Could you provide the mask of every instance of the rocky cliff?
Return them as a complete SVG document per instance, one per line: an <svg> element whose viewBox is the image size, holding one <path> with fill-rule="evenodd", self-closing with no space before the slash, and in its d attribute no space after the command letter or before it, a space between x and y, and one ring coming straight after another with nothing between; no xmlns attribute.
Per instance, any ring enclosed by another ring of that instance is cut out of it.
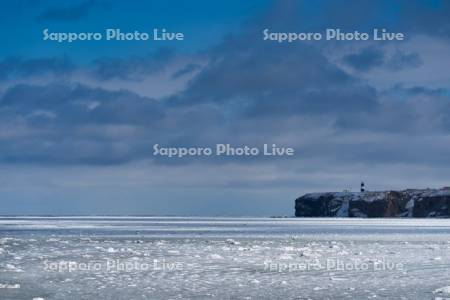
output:
<svg viewBox="0 0 450 300"><path fill-rule="evenodd" d="M314 193L306 194L296 199L295 204L295 215L298 217L367 217L371 218L378 217L450 217L450 188L444 188L442 189L434 189L414 190L410 189L402 191L356 192Z"/></svg>

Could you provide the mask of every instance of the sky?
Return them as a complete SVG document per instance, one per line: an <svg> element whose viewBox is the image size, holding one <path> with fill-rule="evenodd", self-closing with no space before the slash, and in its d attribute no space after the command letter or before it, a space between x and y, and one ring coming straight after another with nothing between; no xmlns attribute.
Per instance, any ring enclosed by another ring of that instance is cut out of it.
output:
<svg viewBox="0 0 450 300"><path fill-rule="evenodd" d="M450 30L450 2L442 0L350 1L125 1L95 0L67 1L19 0L2 3L0 17L0 214L48 214L209 215L257 216L294 215L294 199L308 192L357 190L363 180L368 190L419 188L437 188L450 185ZM153 144L171 147L212 147L218 143L259 147L265 143L295 148L295 156L265 157L224 157L218 156L170 158L153 155ZM53 32L102 32L107 28L118 28L123 31L151 32L155 28L184 33L183 41L76 41L71 43L43 40L43 29ZM371 32L375 27L405 34L404 41L298 41L290 43L263 40L263 29L273 32L323 32L330 27L346 32Z"/></svg>

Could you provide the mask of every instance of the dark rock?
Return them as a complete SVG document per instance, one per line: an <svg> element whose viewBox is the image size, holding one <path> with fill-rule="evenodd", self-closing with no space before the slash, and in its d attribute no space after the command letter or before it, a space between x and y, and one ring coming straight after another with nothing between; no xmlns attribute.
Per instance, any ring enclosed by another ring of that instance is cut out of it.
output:
<svg viewBox="0 0 450 300"><path fill-rule="evenodd" d="M426 189L424 190L386 191L374 192L363 192L355 193L351 192L331 193L319 193L307 194L295 200L295 215L298 217L367 217L371 218L382 217L450 217L450 189Z"/></svg>
<svg viewBox="0 0 450 300"><path fill-rule="evenodd" d="M450 197L442 195L436 195L434 196L424 197L417 200L414 205L413 214L416 217L446 217L450 216L450 209L449 211L450 203Z"/></svg>

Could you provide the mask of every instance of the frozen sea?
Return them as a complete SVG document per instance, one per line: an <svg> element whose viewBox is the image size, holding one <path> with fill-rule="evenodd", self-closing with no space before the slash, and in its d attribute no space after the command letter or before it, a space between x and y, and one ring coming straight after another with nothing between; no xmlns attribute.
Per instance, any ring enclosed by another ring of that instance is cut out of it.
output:
<svg viewBox="0 0 450 300"><path fill-rule="evenodd" d="M450 299L450 219L412 219L242 218L159 217L0 217L0 299L208 299Z"/></svg>

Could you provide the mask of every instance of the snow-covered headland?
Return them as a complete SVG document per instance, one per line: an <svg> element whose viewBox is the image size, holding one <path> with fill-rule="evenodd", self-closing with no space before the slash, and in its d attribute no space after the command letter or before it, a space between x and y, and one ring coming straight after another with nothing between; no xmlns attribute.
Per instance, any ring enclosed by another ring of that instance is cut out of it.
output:
<svg viewBox="0 0 450 300"><path fill-rule="evenodd" d="M409 189L401 191L376 191L354 192L342 192L314 193L306 194L296 199L295 214L298 217L450 217L450 188L443 188L441 189Z"/></svg>

